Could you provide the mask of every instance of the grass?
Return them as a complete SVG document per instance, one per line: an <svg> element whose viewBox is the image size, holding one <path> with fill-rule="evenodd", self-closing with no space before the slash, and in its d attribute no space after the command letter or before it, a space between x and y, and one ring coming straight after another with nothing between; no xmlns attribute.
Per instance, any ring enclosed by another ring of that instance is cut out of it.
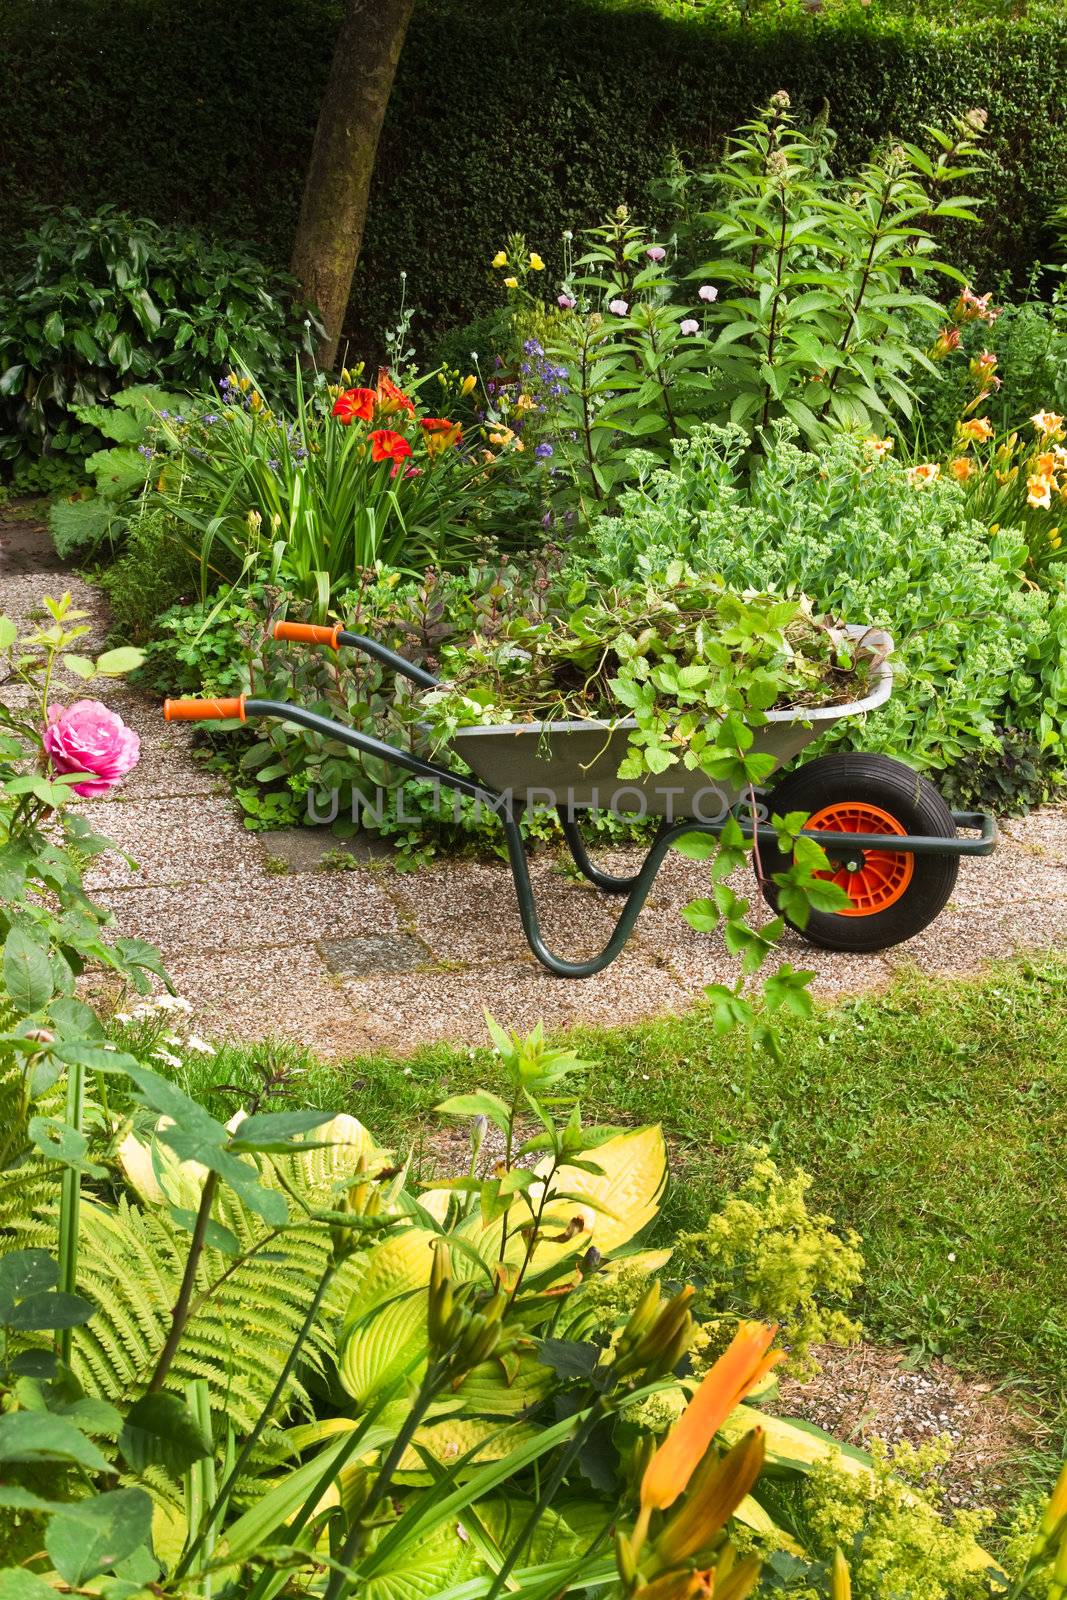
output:
<svg viewBox="0 0 1067 1600"><path fill-rule="evenodd" d="M812 1201L863 1236L868 1275L858 1311L869 1333L1024 1388L1059 1429L1067 1427L1067 1237L1063 1224L1067 1182L1067 958L1008 963L979 980L949 983L907 978L883 996L820 1009L813 1021L786 1026L781 1061L739 1059L737 1041L716 1037L706 1011L614 1031L581 1032L570 1039L591 1064L581 1102L587 1119L663 1122L674 1152L674 1178L659 1226L660 1236L702 1221L747 1166L746 1146L756 1144L813 1175ZM433 1123L432 1107L444 1094L493 1080L492 1058L487 1053L441 1046L399 1060L375 1056L331 1067L304 1056L301 1100L358 1114L384 1142L419 1149ZM249 1076L256 1051L227 1051L219 1060L190 1067L189 1086L199 1093L218 1081L240 1082Z"/></svg>

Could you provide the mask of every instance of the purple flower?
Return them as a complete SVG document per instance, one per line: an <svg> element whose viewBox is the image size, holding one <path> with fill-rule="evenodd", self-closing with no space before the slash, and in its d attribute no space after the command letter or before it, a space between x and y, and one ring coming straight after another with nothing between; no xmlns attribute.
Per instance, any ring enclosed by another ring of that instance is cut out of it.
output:
<svg viewBox="0 0 1067 1600"><path fill-rule="evenodd" d="M557 303L560 308L566 310L575 308L576 300L572 295L564 292L557 297Z"/></svg>
<svg viewBox="0 0 1067 1600"><path fill-rule="evenodd" d="M212 413L207 413L202 416L201 420L204 425L211 426L215 424L220 420L218 414Z"/></svg>
<svg viewBox="0 0 1067 1600"><path fill-rule="evenodd" d="M147 460L151 460L155 453L153 449L145 444L138 445L138 452Z"/></svg>
<svg viewBox="0 0 1067 1600"><path fill-rule="evenodd" d="M703 301L710 303L714 302L718 297L718 290L713 286L709 284L705 284L700 286L698 293L699 298Z"/></svg>
<svg viewBox="0 0 1067 1600"><path fill-rule="evenodd" d="M553 521L553 515L551 510L547 510L544 514L541 520L543 527L547 528L551 526Z"/></svg>
<svg viewBox="0 0 1067 1600"><path fill-rule="evenodd" d="M626 315L629 309L628 302L621 298L617 298L610 301L608 308L610 312L620 317Z"/></svg>
<svg viewBox="0 0 1067 1600"><path fill-rule="evenodd" d="M530 338L525 341L523 347L526 354L533 356L544 356L544 349L536 339Z"/></svg>
<svg viewBox="0 0 1067 1600"><path fill-rule="evenodd" d="M662 247L658 246L652 246L647 249L645 253L650 260L656 263L662 262L665 258L666 254L666 250Z"/></svg>
<svg viewBox="0 0 1067 1600"><path fill-rule="evenodd" d="M552 444L545 442L536 445L535 456L541 459L546 459L551 458L554 454L554 450Z"/></svg>
<svg viewBox="0 0 1067 1600"><path fill-rule="evenodd" d="M699 333L699 322L695 319L690 318L683 320L680 324L680 332L684 335L693 335Z"/></svg>

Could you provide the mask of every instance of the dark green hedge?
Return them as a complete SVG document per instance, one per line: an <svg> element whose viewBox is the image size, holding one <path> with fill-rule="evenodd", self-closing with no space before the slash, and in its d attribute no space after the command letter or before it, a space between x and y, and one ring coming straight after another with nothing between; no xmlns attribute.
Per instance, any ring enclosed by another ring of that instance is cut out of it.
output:
<svg viewBox="0 0 1067 1600"><path fill-rule="evenodd" d="M984 287L1004 269L1021 278L1047 243L1043 220L1052 202L1067 193L1067 26L1061 4L1019 20L964 21L951 30L918 19L862 13L807 17L779 27L718 21L705 10L689 20L674 20L650 0L420 0L404 54L382 143L369 229L349 320L354 335L365 338L396 314L400 269L407 269L409 296L438 327L469 319L493 298L486 262L509 230L521 227L548 258L563 226L584 222L621 198L641 206L672 145L690 154L713 149L756 102L783 85L807 109L829 101L843 161L857 160L881 135L919 136L923 124L978 104L989 110L993 161L980 188L990 200L982 230L950 242ZM111 202L162 220L183 219L220 235L257 240L279 261L285 261L338 10L338 0L7 0L0 18L0 236L35 220L42 206Z"/></svg>

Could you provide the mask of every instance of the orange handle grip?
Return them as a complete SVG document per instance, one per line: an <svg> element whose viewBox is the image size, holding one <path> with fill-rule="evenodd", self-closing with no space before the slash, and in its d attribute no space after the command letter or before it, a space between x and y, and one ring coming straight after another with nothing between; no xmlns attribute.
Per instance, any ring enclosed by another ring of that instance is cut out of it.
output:
<svg viewBox="0 0 1067 1600"><path fill-rule="evenodd" d="M246 719L244 706L245 698L243 694L237 697L217 699L165 699L163 709L166 721L189 720L221 720L239 718L243 723Z"/></svg>
<svg viewBox="0 0 1067 1600"><path fill-rule="evenodd" d="M338 646L338 636L344 630L341 622L332 627L284 621L275 622L273 630L274 640L312 644L324 644L336 650Z"/></svg>

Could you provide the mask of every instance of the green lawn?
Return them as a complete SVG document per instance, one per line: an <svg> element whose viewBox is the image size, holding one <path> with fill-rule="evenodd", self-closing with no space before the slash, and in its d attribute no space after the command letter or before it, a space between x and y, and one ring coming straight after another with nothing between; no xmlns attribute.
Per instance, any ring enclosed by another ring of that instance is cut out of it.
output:
<svg viewBox="0 0 1067 1600"><path fill-rule="evenodd" d="M587 1118L662 1122L675 1149L675 1177L659 1227L662 1234L702 1218L745 1165L744 1145L755 1142L814 1176L813 1201L863 1235L868 1279L858 1313L873 1336L901 1341L1028 1388L1052 1419L1067 1415L1067 958L1005 965L981 981L941 983L918 979L901 982L886 996L819 1010L815 1021L787 1027L781 1064L758 1058L746 1086L734 1041L717 1039L703 1012L616 1031L580 1033L577 1048L593 1063L582 1099ZM354 1111L387 1143L418 1146L437 1099L493 1076L486 1053L437 1047L401 1061L377 1057L330 1067L310 1061L299 1093L310 1102ZM226 1052L224 1059L196 1066L197 1089L248 1073L244 1053Z"/></svg>

